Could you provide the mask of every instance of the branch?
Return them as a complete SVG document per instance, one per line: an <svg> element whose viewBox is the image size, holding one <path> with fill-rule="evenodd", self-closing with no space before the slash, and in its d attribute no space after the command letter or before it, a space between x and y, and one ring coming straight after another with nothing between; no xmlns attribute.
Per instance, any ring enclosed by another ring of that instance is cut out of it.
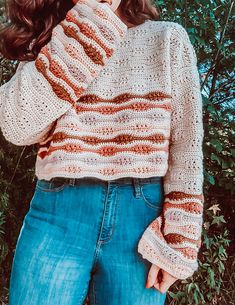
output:
<svg viewBox="0 0 235 305"><path fill-rule="evenodd" d="M21 159L26 148L26 146L24 146L21 152L16 165L12 176L4 191L5 194L7 190L9 185L11 185L12 182L15 176L15 174L19 165Z"/></svg>
<svg viewBox="0 0 235 305"><path fill-rule="evenodd" d="M217 53L216 52L215 58L211 65L210 69L209 69L203 82L201 88L203 88L213 70L214 70L217 63L217 59L219 55L220 51L220 48L218 48ZM229 19L231 15L233 6L234 5L234 1L231 1L230 7L228 13L224 27L219 41L221 45L223 41L224 40L224 36L227 29Z"/></svg>

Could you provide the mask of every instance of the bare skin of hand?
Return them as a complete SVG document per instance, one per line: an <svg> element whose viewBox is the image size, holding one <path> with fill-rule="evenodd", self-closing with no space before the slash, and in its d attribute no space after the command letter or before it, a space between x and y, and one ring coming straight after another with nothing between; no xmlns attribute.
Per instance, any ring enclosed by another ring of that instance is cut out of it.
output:
<svg viewBox="0 0 235 305"><path fill-rule="evenodd" d="M109 5L112 10L115 11L120 3L122 1L120 0L96 0L97 2L102 3ZM72 0L75 5L79 0ZM87 1L85 0L81 0L83 1L79 1L82 2Z"/></svg>
<svg viewBox="0 0 235 305"><path fill-rule="evenodd" d="M178 280L178 279L174 277L167 272L156 265L152 264L149 271L146 286L146 288L154 287L162 293L165 293L174 282Z"/></svg>
<svg viewBox="0 0 235 305"><path fill-rule="evenodd" d="M120 9L120 6L121 0L95 0L100 3L104 3L104 4L109 6L114 13L129 27L127 28L130 28L134 26L133 24L128 22L122 15L122 13ZM72 0L75 5L78 1L82 3L87 1L89 0Z"/></svg>

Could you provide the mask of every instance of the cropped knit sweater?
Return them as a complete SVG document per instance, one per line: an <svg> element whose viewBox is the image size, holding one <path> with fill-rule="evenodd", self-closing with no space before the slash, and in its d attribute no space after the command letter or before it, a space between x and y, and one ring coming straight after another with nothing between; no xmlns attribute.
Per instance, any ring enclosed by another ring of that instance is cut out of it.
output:
<svg viewBox="0 0 235 305"><path fill-rule="evenodd" d="M202 143L203 139L202 102L196 54L185 28L176 22L147 20L142 24L129 29L108 5L94 0L80 0L68 12L64 20L54 27L51 40L42 48L35 61L20 62L14 75L9 81L0 87L0 124L3 135L10 142L16 145L29 145L37 143L38 149L35 170L38 179L50 179L57 176L74 178L95 177L105 180L111 180L122 177L144 177L163 176L164 186L164 196L163 211L143 231L138 244L138 251L142 257L159 266L178 279L184 279L192 275L198 268L198 254L201 244L201 234L203 218L203 160Z"/></svg>

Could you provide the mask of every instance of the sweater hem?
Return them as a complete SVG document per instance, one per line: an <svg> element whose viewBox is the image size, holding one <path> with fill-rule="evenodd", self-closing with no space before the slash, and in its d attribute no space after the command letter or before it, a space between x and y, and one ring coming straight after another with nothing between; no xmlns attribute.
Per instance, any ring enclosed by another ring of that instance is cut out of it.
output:
<svg viewBox="0 0 235 305"><path fill-rule="evenodd" d="M96 178L108 181L117 179L122 178L130 177L137 178L147 178L159 176L163 177L164 176L166 171L157 171L150 173L139 173L131 171L129 172L116 174L114 175L106 175L96 172L89 171L81 173L71 173L64 171L57 171L55 170L49 174L46 173L41 171L41 172L37 171L37 168L35 172L36 177L40 180L40 179L49 180L55 177L76 178L82 178L89 177Z"/></svg>

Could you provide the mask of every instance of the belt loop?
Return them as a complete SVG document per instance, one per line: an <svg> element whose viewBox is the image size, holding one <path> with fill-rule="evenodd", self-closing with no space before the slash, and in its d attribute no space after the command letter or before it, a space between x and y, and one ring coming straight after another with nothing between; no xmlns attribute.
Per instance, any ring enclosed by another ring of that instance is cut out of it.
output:
<svg viewBox="0 0 235 305"><path fill-rule="evenodd" d="M69 185L74 186L75 184L75 182L76 178L70 178L69 181Z"/></svg>
<svg viewBox="0 0 235 305"><path fill-rule="evenodd" d="M141 196L140 188L141 188L139 180L139 178L133 178L132 181L133 186L135 194L135 198L140 198Z"/></svg>

